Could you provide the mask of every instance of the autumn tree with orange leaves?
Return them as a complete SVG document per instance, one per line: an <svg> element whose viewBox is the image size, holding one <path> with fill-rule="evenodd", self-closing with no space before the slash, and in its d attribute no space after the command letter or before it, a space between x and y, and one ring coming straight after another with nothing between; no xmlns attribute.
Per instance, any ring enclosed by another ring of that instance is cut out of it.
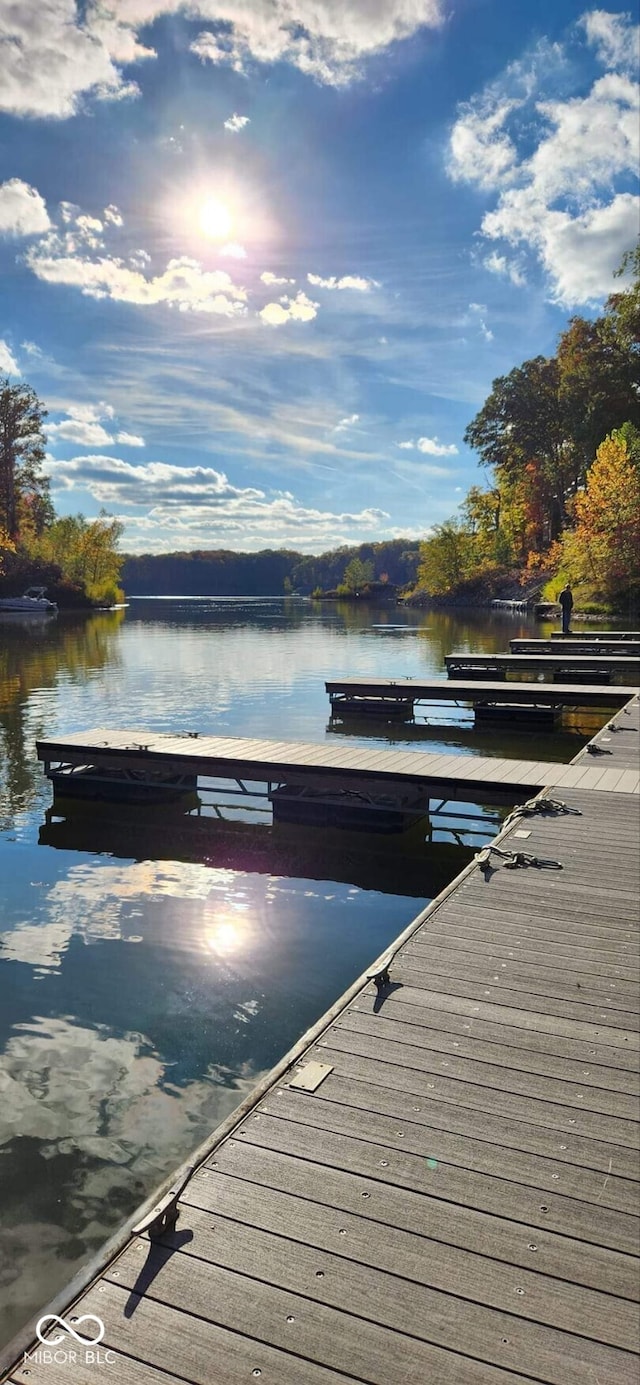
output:
<svg viewBox="0 0 640 1385"><path fill-rule="evenodd" d="M599 445L594 462L589 470L585 487L575 497L572 507L575 527L564 536L558 551L559 567L573 584L588 586L594 597L615 603L640 584L640 466L633 454L640 451L640 434L628 425L612 433Z"/></svg>

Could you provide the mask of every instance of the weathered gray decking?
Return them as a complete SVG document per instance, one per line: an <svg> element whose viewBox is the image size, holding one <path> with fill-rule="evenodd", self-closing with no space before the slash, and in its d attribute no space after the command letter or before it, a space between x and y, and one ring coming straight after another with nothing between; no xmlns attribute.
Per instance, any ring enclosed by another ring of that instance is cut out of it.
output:
<svg viewBox="0 0 640 1385"><path fill-rule="evenodd" d="M466 801L510 800L554 782L559 789L577 786L607 792L636 793L640 787L640 767L620 773L601 764L579 766L472 756L302 743L203 736L196 738L133 730L97 730L37 742L37 754L46 766L63 764L111 769L131 768L137 775L167 773L316 788L327 791L362 786L385 791L409 789L426 800L434 795Z"/></svg>
<svg viewBox="0 0 640 1385"><path fill-rule="evenodd" d="M537 673L541 675L568 674L601 675L615 674L628 683L636 682L640 674L640 659L636 657L602 653L598 650L583 654L565 653L561 644L557 653L507 654L478 654L461 651L446 655L444 661L449 677L464 676L473 669L490 676L490 670L519 675L523 672Z"/></svg>
<svg viewBox="0 0 640 1385"><path fill-rule="evenodd" d="M555 641L566 641L574 638L591 641L600 641L612 639L633 640L640 640L640 630L618 630L614 631L601 629L597 627L593 629L574 628L568 636L558 630L552 631L549 637Z"/></svg>
<svg viewBox="0 0 640 1385"><path fill-rule="evenodd" d="M585 640L575 635L562 637L561 648L567 653L578 654L585 653L591 655L625 655L638 657L640 653L640 640L632 638L608 638L602 637L596 642L592 640ZM558 639L516 637L509 640L510 651L514 653L549 654L557 654L559 645Z"/></svg>
<svg viewBox="0 0 640 1385"><path fill-rule="evenodd" d="M358 698L386 700L391 703L407 702L458 703L486 703L543 707L618 707L634 696L635 688L618 685L600 685L494 681L433 678L424 679L407 677L403 679L358 677L327 680L324 685L332 704L338 711L341 701L356 702Z"/></svg>
<svg viewBox="0 0 640 1385"><path fill-rule="evenodd" d="M120 1385L239 1385L258 1377L267 1385L525 1385L636 1385L638 1377L638 1052L640 1047L637 886L640 795L561 786L552 765L546 787L574 811L514 821L500 844L561 861L563 870L506 869L498 857L488 879L472 865L415 922L391 966L391 985L378 996L372 985L358 983L318 1027L292 1070L282 1071L222 1131L184 1191L178 1228L153 1247L145 1238L130 1238L65 1316L97 1313L106 1324L103 1343L118 1359L105 1367L28 1364L9 1375L14 1385L88 1385L96 1381ZM594 739L608 754L585 766L585 751L574 768L630 775L638 764L639 718L637 699ZM292 1089L290 1079L310 1060L330 1065L331 1072L313 1094Z"/></svg>

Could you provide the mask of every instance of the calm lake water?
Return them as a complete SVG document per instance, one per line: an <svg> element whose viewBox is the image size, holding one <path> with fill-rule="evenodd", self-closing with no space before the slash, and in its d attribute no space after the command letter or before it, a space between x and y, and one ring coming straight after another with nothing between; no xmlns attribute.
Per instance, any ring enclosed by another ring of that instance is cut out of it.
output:
<svg viewBox="0 0 640 1385"><path fill-rule="evenodd" d="M524 617L467 616L286 601L193 599L136 599L124 610L34 624L1 621L0 634L0 1344L56 1292L170 1169L185 1157L461 867L473 847L494 835L495 809L473 825L479 836L451 838L452 818L434 823L433 840L385 838L271 827L269 806L259 801L224 809L213 794L203 818L85 806L73 817L51 813L51 789L34 757L36 737L106 726L324 742L344 733L331 726L323 679L351 674L442 675L444 653L457 649L496 651L534 628ZM458 726L392 728L358 725L350 730L355 743L533 756L530 737L476 736L468 714L448 711ZM535 740L535 758L569 759L583 742L573 733Z"/></svg>

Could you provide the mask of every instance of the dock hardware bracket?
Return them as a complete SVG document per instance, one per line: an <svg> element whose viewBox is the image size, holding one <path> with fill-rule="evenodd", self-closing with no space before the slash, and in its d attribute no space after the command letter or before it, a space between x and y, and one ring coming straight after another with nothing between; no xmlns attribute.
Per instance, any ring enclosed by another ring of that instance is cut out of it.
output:
<svg viewBox="0 0 640 1385"><path fill-rule="evenodd" d="M474 856L474 860L482 872L486 875L491 868L491 857L492 853L502 859L505 868L512 869L531 866L537 868L560 869L564 868L560 862L547 858L539 858L521 851L504 850L495 846L489 845Z"/></svg>
<svg viewBox="0 0 640 1385"><path fill-rule="evenodd" d="M174 1184L160 1200L139 1222L132 1227L132 1235L143 1236L147 1231L152 1242L161 1238L163 1234L174 1229L179 1216L178 1201L195 1169L195 1165L191 1165L180 1181Z"/></svg>
<svg viewBox="0 0 640 1385"><path fill-rule="evenodd" d="M391 983L390 982L389 968L395 954L389 953L384 956L376 967L371 971L367 973L367 981L374 981L378 993Z"/></svg>

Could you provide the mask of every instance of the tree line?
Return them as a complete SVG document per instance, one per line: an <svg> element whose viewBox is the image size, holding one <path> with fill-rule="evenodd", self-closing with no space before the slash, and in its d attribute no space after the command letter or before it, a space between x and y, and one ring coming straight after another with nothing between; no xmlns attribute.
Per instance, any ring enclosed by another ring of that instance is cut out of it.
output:
<svg viewBox="0 0 640 1385"><path fill-rule="evenodd" d="M340 547L320 555L304 555L294 550L268 549L250 553L227 550L205 550L154 555L124 555L121 581L130 595L275 595L332 590L344 586L346 595L372 580L399 586L413 585L417 579L418 546L409 547L406 538L384 542Z"/></svg>
<svg viewBox="0 0 640 1385"><path fill-rule="evenodd" d="M579 588L579 600L627 608L637 597L639 583L640 445L640 244L625 256L617 274L628 276L628 286L608 298L603 314L592 321L574 316L560 337L554 357L537 356L495 380L488 398L464 434L490 475L488 487L472 486L455 517L437 526L421 546L418 587L435 597L496 591L508 576L525 585L537 580L549 600L567 579Z"/></svg>
<svg viewBox="0 0 640 1385"><path fill-rule="evenodd" d="M34 390L26 384L12 384L6 379L0 379L0 593L12 593L27 585L41 583L63 604L113 604L123 598L118 583L122 559L117 549L123 526L104 513L91 522L81 515L57 517L51 501L49 480L43 469L46 456L46 441L44 426L46 411Z"/></svg>

